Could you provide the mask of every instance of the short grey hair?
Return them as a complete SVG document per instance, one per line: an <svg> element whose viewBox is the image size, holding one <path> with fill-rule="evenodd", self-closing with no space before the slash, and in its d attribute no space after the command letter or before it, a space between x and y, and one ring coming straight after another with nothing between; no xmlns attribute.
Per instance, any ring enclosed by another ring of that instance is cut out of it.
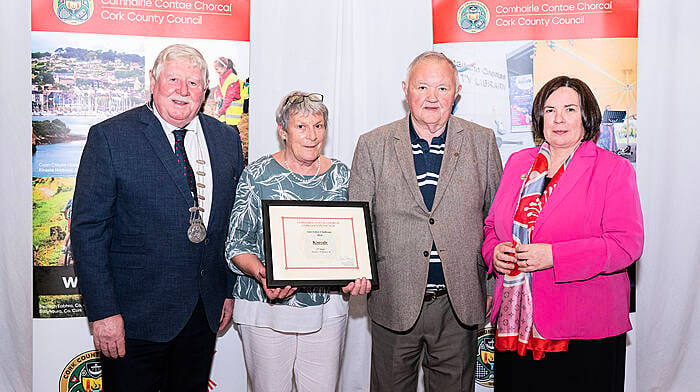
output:
<svg viewBox="0 0 700 392"><path fill-rule="evenodd" d="M406 83L408 83L412 70L419 64L427 60L444 61L449 65L453 72L454 76L455 86L455 90L460 84L458 71L453 61L441 52L431 51L427 51L420 54L412 60L408 67L406 78Z"/></svg>
<svg viewBox="0 0 700 392"><path fill-rule="evenodd" d="M208 87L209 81L208 74L209 76L208 66L202 54L196 48L182 44L173 44L163 49L157 56L151 71L155 79L157 80L165 62L175 60L188 61L193 65L199 67L202 73L203 85L205 91Z"/></svg>
<svg viewBox="0 0 700 392"><path fill-rule="evenodd" d="M275 113L276 120L277 124L281 126L283 130L288 131L289 119L293 114L314 115L321 114L323 117L324 125L327 129L328 117L328 109L324 103L322 102L311 101L310 99L304 99L298 103L289 102L290 97L297 96L304 96L312 94L304 91L292 91L283 97Z"/></svg>

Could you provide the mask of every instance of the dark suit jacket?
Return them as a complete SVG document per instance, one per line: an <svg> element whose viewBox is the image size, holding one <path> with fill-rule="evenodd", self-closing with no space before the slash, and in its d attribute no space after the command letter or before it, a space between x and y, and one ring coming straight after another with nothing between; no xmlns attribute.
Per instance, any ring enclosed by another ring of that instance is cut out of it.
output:
<svg viewBox="0 0 700 392"><path fill-rule="evenodd" d="M450 117L444 154L432 210L427 210L417 182L409 131L408 116L363 135L359 138L352 164L349 186L349 197L353 200L365 200L370 202L376 237L379 289L369 294L368 309L373 321L394 331L405 331L415 323L422 307L428 272L429 254L434 240L440 255L450 300L456 315L463 324L478 324L485 321L486 267L481 257L481 247L483 240L483 223L497 188L503 170L493 131L457 117Z"/></svg>
<svg viewBox="0 0 700 392"><path fill-rule="evenodd" d="M212 332L217 330L224 299L232 293L232 282L224 255L224 243L238 179L243 166L240 137L233 129L206 115L199 115L211 162L213 181L212 202L206 240L199 244L190 243L186 234L189 223L189 209L193 204L193 198L160 122L147 107L141 106L94 125L89 132L76 179L71 232L76 271L88 319L92 321L119 314L124 318L126 337L159 342L171 340L183 329L201 295Z"/></svg>

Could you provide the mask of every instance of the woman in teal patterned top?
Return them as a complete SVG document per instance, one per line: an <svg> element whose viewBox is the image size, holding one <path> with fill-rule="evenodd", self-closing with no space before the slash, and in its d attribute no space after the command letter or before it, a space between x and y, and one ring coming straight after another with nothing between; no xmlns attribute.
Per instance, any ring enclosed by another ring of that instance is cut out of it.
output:
<svg viewBox="0 0 700 392"><path fill-rule="evenodd" d="M321 95L296 91L285 96L277 110L278 133L285 147L282 151L261 158L247 166L242 173L236 193L236 200L231 214L226 252L230 267L238 276L234 291L235 304L233 317L241 336L248 375L254 391L291 391L294 382L298 391L335 391L339 374L341 349L345 336L348 306L347 297L321 288L312 289L289 287L269 289L265 283L264 251L261 200L298 200L347 201L348 167L341 162L321 155L326 132L328 112ZM350 283L341 289L345 294L362 295L370 291L371 283L363 278Z"/></svg>

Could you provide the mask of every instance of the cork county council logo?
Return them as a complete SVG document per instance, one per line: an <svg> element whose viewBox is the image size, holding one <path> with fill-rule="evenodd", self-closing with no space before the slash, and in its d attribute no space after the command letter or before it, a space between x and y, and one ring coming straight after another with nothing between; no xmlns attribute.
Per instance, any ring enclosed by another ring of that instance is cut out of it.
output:
<svg viewBox="0 0 700 392"><path fill-rule="evenodd" d="M59 384L59 392L102 392L102 372L99 352L94 351L88 351L78 355L68 363L61 373Z"/></svg>
<svg viewBox="0 0 700 392"><path fill-rule="evenodd" d="M494 360L495 338L495 328L487 327L486 328L480 329L478 333L478 347L475 377L477 383L482 386L487 387L494 387Z"/></svg>
<svg viewBox="0 0 700 392"><path fill-rule="evenodd" d="M467 1L459 7L457 14L457 23L461 29L468 33L478 33L484 30L488 25L490 18L490 14L488 9L485 4L479 1Z"/></svg>
<svg viewBox="0 0 700 392"><path fill-rule="evenodd" d="M79 25L89 20L93 13L94 7L93 0L53 0L53 8L57 17L64 23L72 25Z"/></svg>

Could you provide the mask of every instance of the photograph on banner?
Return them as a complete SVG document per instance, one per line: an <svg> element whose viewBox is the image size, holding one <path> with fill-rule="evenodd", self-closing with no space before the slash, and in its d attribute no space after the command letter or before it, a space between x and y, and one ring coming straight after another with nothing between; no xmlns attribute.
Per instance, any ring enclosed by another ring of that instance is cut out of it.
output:
<svg viewBox="0 0 700 392"><path fill-rule="evenodd" d="M70 240L70 222L73 192L75 184L75 178L47 177L33 178L33 201L33 262L35 266L63 266L72 264L69 250Z"/></svg>
<svg viewBox="0 0 700 392"><path fill-rule="evenodd" d="M57 176L72 177L76 175L80 157L87 135L87 130L97 119L86 117L55 115L32 115L32 177L46 177ZM58 92L46 93L51 96L51 100L60 101L55 97L61 94ZM42 93L37 93L37 101L46 98Z"/></svg>
<svg viewBox="0 0 700 392"><path fill-rule="evenodd" d="M150 67L159 51L172 43L185 43L197 48L206 59L209 67L210 83L203 112L231 125L237 126L244 144L244 156L247 156L248 117L246 103L248 96L248 43L205 40L195 40L40 32L32 32L32 150L33 176L75 176L89 127L106 119L147 102Z"/></svg>
<svg viewBox="0 0 700 392"><path fill-rule="evenodd" d="M33 177L61 176L75 177L81 154L90 126L145 102L147 98L144 59L141 41L132 37L112 38L108 40L105 36L64 33L32 32L32 157Z"/></svg>
<svg viewBox="0 0 700 392"><path fill-rule="evenodd" d="M556 76L563 74L586 81L597 98L603 118L598 145L636 163L637 122L636 88L637 66L637 38L608 38L603 39L550 40L529 41L439 44L435 48L452 59L458 69L462 90L453 114L492 129L495 133L503 163L514 152L535 145L531 135L531 111L535 93L546 82Z"/></svg>
<svg viewBox="0 0 700 392"><path fill-rule="evenodd" d="M632 163L636 163L637 130L637 38L604 38L602 39L587 39L536 41L534 61L534 91L538 91L546 82L565 71L567 75L586 81L598 101L602 116L602 122L597 145L626 158Z"/></svg>
<svg viewBox="0 0 700 392"><path fill-rule="evenodd" d="M70 239L70 218L75 177L89 129L92 125L145 102L148 97L142 40L132 37L113 37L68 33L32 32L32 161L33 183L33 269L34 281L33 292L34 318L85 317L73 265Z"/></svg>
<svg viewBox="0 0 700 392"><path fill-rule="evenodd" d="M72 208L72 200L75 183L75 178L53 177L35 177L32 182L33 206L33 269L34 281L33 288L34 317L41 318L55 318L78 317L84 316L81 300L77 290L77 279L74 275L70 236L70 223Z"/></svg>

